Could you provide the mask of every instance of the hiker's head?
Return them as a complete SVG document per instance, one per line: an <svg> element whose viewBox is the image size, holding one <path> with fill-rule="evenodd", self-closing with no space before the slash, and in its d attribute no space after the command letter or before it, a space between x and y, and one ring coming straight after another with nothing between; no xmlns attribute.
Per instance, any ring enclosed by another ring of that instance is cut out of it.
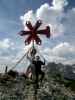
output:
<svg viewBox="0 0 75 100"><path fill-rule="evenodd" d="M37 61L41 59L39 58L41 57L37 56L35 58Z"/></svg>

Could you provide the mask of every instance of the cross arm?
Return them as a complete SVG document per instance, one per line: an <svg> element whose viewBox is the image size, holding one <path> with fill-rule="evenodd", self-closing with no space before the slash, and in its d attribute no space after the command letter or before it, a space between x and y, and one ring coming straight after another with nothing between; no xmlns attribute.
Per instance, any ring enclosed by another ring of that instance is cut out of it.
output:
<svg viewBox="0 0 75 100"><path fill-rule="evenodd" d="M32 36L30 35L26 38L25 43L26 45L30 44L31 40L32 40Z"/></svg>
<svg viewBox="0 0 75 100"><path fill-rule="evenodd" d="M40 27L42 23L41 20L38 20L35 25L34 28L35 31Z"/></svg>
<svg viewBox="0 0 75 100"><path fill-rule="evenodd" d="M36 36L35 40L36 44L41 45L41 41L42 42L40 38L38 38L40 37L36 35Z"/></svg>
<svg viewBox="0 0 75 100"><path fill-rule="evenodd" d="M22 36L31 34L31 31L20 31L18 34Z"/></svg>
<svg viewBox="0 0 75 100"><path fill-rule="evenodd" d="M33 30L33 27L30 21L26 21L26 26L31 30Z"/></svg>
<svg viewBox="0 0 75 100"><path fill-rule="evenodd" d="M50 31L50 27L48 26L47 25L46 29L39 30L38 29L37 34L44 35L46 35L48 39L49 37L50 39L50 34L51 36Z"/></svg>

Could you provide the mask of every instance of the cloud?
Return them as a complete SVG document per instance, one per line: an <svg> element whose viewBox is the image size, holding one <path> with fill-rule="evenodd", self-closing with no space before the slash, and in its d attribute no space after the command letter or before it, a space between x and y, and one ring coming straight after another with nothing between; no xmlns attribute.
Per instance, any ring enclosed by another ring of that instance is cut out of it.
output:
<svg viewBox="0 0 75 100"><path fill-rule="evenodd" d="M36 17L36 16L33 12L33 10L31 10L29 11L22 16L20 16L20 18L23 24L25 30L26 29L27 29L26 25L26 21L31 21L33 23L37 20Z"/></svg>
<svg viewBox="0 0 75 100"><path fill-rule="evenodd" d="M52 5L53 3L53 8L59 10L63 10L64 7L68 5L68 4L67 0L53 0Z"/></svg>
<svg viewBox="0 0 75 100"><path fill-rule="evenodd" d="M73 64L75 61L75 59L69 59L65 56L67 55L72 56L70 55L75 55L75 49L74 45L69 44L71 43L66 42L62 42L56 45L52 48L48 48L44 47L45 48L41 47L36 47L38 51L38 54L40 51L40 54L39 54L43 60L43 56L47 61L48 62L53 62L60 63L60 62L64 64ZM24 47L24 45L20 45L20 46L21 47L15 49L14 52L16 49L18 50L14 53L15 52L10 53L11 52L11 50L8 55L6 55L0 56L0 65L4 66L8 65L9 69L14 66L17 62L18 61L22 58L21 57L26 53L24 52L28 52L26 51L31 47L31 43L29 46ZM21 63L16 67L16 70L21 71L19 70L23 71L24 70L25 71L28 65L28 59L27 61L26 56ZM18 47L18 45L15 46ZM16 52L16 56L15 54Z"/></svg>
<svg viewBox="0 0 75 100"><path fill-rule="evenodd" d="M13 51L14 49L14 43L11 39L7 38L2 39L4 40L0 40L0 65L3 64L3 65L6 64L6 66L9 62L9 64L12 63L14 55Z"/></svg>
<svg viewBox="0 0 75 100"><path fill-rule="evenodd" d="M49 6L50 5L46 3L42 5L40 5L42 6L35 11L37 12L35 12L32 10L29 11L22 16L20 16L20 20L21 19L24 26L24 29L27 29L25 23L26 25L26 21L28 20L32 22L33 25L36 21L36 20L41 19L43 22L42 26L41 27L41 28L45 28L46 25L48 25L52 28L51 29L52 36L54 36L64 33L63 31L64 31L62 23L60 21L63 15L62 11L61 11L57 9L56 10L52 8L54 7L52 6L53 7Z"/></svg>
<svg viewBox="0 0 75 100"><path fill-rule="evenodd" d="M1 43L0 48L0 65L1 69L0 67L0 72L4 72L3 68L4 70L6 65L10 68L7 69L9 69L16 65L17 62L21 59L31 46L31 44L27 46L23 45L19 43L20 44L16 43L19 41L15 42L14 42L10 39L4 38L6 39L1 40L0 43ZM28 60L26 58L26 56L17 67L16 69L21 69L21 65L22 67L22 69L26 69L27 65L25 68L25 64L26 65L29 63L25 60Z"/></svg>
<svg viewBox="0 0 75 100"><path fill-rule="evenodd" d="M53 48L52 50L55 55L59 56L63 56L73 54L75 53L75 47L68 43L68 42L65 42L61 43Z"/></svg>
<svg viewBox="0 0 75 100"><path fill-rule="evenodd" d="M75 8L73 8L69 10L68 9L67 13L64 13L63 22L62 22L64 27L65 33L70 33L71 34L75 33L75 21L74 23L75 17Z"/></svg>
<svg viewBox="0 0 75 100"><path fill-rule="evenodd" d="M50 5L46 3L40 6L35 12L32 10L29 11L22 16L20 17L25 28L27 27L25 26L26 20L30 20L33 24L37 21L35 20L41 19L43 21L43 25L40 27L43 28L47 25L50 25L51 29L51 33L52 37L57 37L55 36L63 35L63 33L65 37L65 33L71 33L69 34L73 33L71 34L75 33L75 22L74 24L75 16L75 8L70 9L66 11L66 14L65 12L65 8L68 4L68 1L66 0L53 0L52 5L51 7ZM43 53L42 50L43 49L39 49L41 50L41 54L42 53L47 57L47 59L53 60L51 61L62 62L67 63L71 62L70 63L74 62L75 56L75 46L68 42L64 42L66 41L62 42L62 40L60 44L55 44L57 45L52 48L45 48L45 50L43 50ZM49 54L51 55L48 55Z"/></svg>
<svg viewBox="0 0 75 100"><path fill-rule="evenodd" d="M52 48L39 48L40 50L40 54L41 52L42 56L43 54L46 59L47 60L53 62L60 63L60 62L64 64L74 64L75 62L75 46L70 44L71 43L65 42L63 42L58 44ZM74 57L74 58L73 59L73 57Z"/></svg>
<svg viewBox="0 0 75 100"><path fill-rule="evenodd" d="M6 38L2 40L0 40L0 49L7 49L11 47L13 44L14 46L13 42L10 42L10 39Z"/></svg>
<svg viewBox="0 0 75 100"><path fill-rule="evenodd" d="M26 25L25 25L27 20L29 20L33 23L31 24L35 24L36 20L41 19L43 22L42 26L41 27L41 28L45 28L46 25L49 25L51 28L51 36L54 37L58 36L62 34L69 33L71 34L72 32L72 34L75 33L75 22L74 24L75 16L75 8L70 9L66 11L66 14L65 12L65 8L68 4L68 1L66 0L53 0L52 5L51 7L48 3L46 3L44 4L39 7L35 12L32 10L30 10L27 12L22 16L20 16L20 18L22 21L24 28L25 29L27 29Z"/></svg>

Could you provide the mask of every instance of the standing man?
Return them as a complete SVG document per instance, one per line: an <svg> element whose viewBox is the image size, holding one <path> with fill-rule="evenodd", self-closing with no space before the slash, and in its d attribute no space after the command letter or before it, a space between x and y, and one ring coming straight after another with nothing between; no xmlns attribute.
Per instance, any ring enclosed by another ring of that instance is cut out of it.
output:
<svg viewBox="0 0 75 100"><path fill-rule="evenodd" d="M33 62L35 66L35 70L36 78L36 82L38 82L39 81L39 77L41 74L40 82L41 80L41 83L43 79L45 74L41 69L42 65L45 65L45 60L44 58L44 62L40 60L40 58L41 57L37 56L35 57L35 61L33 61Z"/></svg>

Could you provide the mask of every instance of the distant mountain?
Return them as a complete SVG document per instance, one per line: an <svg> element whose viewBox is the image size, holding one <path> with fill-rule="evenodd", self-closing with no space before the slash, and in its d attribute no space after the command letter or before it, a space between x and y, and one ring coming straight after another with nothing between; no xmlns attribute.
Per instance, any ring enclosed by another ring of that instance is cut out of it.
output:
<svg viewBox="0 0 75 100"><path fill-rule="evenodd" d="M57 73L62 73L64 77L64 78L71 79L75 80L75 72L74 74L75 69L75 65L74 64L72 65L64 65L60 63L57 64L53 62L49 63L48 63L47 67L49 72L54 74Z"/></svg>

